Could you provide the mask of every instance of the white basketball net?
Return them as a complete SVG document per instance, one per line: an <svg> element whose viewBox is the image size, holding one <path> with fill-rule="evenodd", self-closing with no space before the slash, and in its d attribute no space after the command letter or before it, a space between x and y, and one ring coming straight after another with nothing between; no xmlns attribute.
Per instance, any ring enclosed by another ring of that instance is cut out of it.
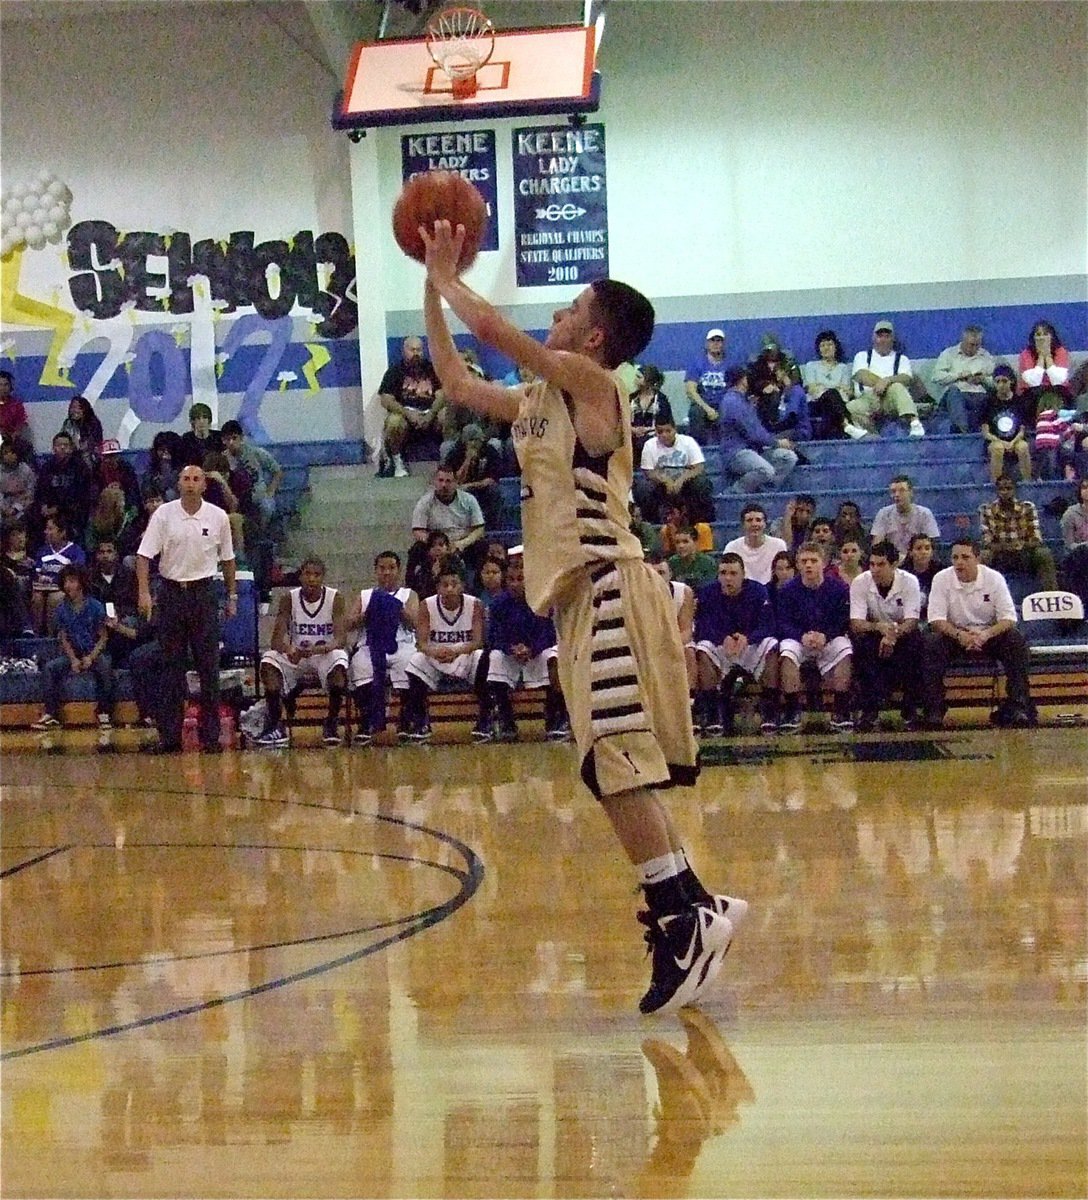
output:
<svg viewBox="0 0 1088 1200"><path fill-rule="evenodd" d="M490 58L494 49L495 38L492 24L479 10L466 7L454 7L438 13L429 23L427 29L427 48L433 60L452 81L455 98L475 94L475 74Z"/></svg>

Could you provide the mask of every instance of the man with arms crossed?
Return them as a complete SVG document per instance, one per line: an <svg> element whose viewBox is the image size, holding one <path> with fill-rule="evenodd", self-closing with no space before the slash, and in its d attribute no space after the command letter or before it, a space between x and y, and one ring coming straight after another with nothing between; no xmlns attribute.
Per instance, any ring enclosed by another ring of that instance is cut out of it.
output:
<svg viewBox="0 0 1088 1200"><path fill-rule="evenodd" d="M642 546L630 531L627 504L633 468L628 404L611 372L645 348L653 331L653 306L634 289L611 280L596 280L567 307L557 310L543 346L511 324L460 280L455 271L465 232L439 220L432 231L421 229L428 250L424 306L429 343L446 396L485 415L510 422L521 469L527 600L538 614L552 608L558 636L560 678L581 760L582 779L599 800L631 863L637 867L649 912L640 915L653 953L651 984L638 1005L643 1013L670 1011L695 999L718 971L746 903L708 893L691 868L658 789L695 783L699 757L690 722L683 650L670 594L643 559ZM530 386L506 390L471 376L457 353L443 315L442 298L476 338L496 348L538 377Z"/></svg>

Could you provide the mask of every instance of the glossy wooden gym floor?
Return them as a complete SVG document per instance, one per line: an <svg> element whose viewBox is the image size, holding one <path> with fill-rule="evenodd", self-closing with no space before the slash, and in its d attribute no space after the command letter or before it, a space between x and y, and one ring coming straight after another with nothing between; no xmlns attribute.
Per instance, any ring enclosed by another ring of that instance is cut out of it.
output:
<svg viewBox="0 0 1088 1200"><path fill-rule="evenodd" d="M698 790L673 797L673 810L707 882L750 898L753 912L700 1012L646 1021L634 1009L647 977L631 879L565 745L269 752L150 760L134 754L24 753L8 735L3 760L3 1196L293 1196L743 1196L1084 1196L1086 1191L1086 864L1088 744L1083 728L789 740L773 756L756 740L711 748Z"/></svg>

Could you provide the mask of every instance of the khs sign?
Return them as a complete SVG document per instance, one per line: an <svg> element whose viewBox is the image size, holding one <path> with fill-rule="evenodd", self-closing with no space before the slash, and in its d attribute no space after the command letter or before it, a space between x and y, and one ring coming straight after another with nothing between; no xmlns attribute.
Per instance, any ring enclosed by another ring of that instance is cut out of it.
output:
<svg viewBox="0 0 1088 1200"><path fill-rule="evenodd" d="M1050 616L1063 616L1072 617L1080 607L1078 596L1068 592L1039 592L1026 597L1026 605L1032 615L1043 617Z"/></svg>

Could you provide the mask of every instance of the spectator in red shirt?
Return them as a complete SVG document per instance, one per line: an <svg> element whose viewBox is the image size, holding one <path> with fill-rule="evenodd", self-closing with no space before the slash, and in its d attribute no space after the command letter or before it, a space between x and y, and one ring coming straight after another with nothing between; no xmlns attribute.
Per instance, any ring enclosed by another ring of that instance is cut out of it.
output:
<svg viewBox="0 0 1088 1200"><path fill-rule="evenodd" d="M22 444L24 457L33 454L33 441L25 406L14 394L14 383L12 374L5 370L0 370L0 436L5 440L13 440Z"/></svg>

